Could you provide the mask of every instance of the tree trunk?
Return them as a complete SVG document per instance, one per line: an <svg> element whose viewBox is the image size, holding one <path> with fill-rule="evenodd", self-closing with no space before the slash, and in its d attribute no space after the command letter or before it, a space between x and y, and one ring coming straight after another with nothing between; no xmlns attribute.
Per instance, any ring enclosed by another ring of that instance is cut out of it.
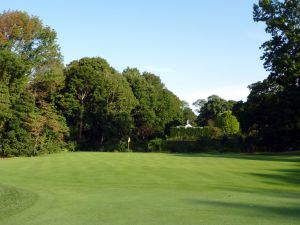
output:
<svg viewBox="0 0 300 225"><path fill-rule="evenodd" d="M81 94L80 99L80 103L82 107L80 114L79 130L79 134L78 138L80 142L82 138L83 128L83 122L84 106L84 100L87 94L85 92Z"/></svg>
<svg viewBox="0 0 300 225"><path fill-rule="evenodd" d="M80 118L79 129L79 137L78 138L80 142L82 138L82 137L83 123L82 118Z"/></svg>

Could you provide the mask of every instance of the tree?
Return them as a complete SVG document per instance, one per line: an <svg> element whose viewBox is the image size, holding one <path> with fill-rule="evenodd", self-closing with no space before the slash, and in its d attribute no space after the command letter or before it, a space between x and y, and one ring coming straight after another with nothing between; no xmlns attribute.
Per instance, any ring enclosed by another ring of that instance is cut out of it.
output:
<svg viewBox="0 0 300 225"><path fill-rule="evenodd" d="M242 133L247 133L248 125L251 118L248 118L248 115L246 115L246 103L242 100L235 103L232 109L232 114L237 117L237 118L240 123L240 128Z"/></svg>
<svg viewBox="0 0 300 225"><path fill-rule="evenodd" d="M227 111L218 115L216 122L217 127L221 128L223 132L223 134L228 135L233 135L239 133L240 129L240 125L237 119L232 113L231 111Z"/></svg>
<svg viewBox="0 0 300 225"><path fill-rule="evenodd" d="M37 150L34 139L29 132L31 123L30 125L29 119L35 111L35 105L33 96L28 92L24 92L20 94L20 98L18 98L12 106L12 117L6 122L5 129L2 135L1 145L1 156L17 156L21 155L28 156L37 154Z"/></svg>
<svg viewBox="0 0 300 225"><path fill-rule="evenodd" d="M3 156L5 150L4 144L5 136L7 133L7 127L9 122L14 118L16 114L14 112L13 108L17 100L18 100L28 81L27 77L23 75L29 70L24 64L24 63L20 57L14 53L7 50L0 50L0 151Z"/></svg>
<svg viewBox="0 0 300 225"><path fill-rule="evenodd" d="M126 79L129 84L132 91L134 95L137 100L137 104L132 111L132 115L134 122L134 133L137 139L145 139L154 134L156 129L156 118L155 107L157 103L157 99L158 93L155 91L154 86L147 82L146 78L142 75L138 69L134 68L128 68L123 71L122 75L123 75Z"/></svg>
<svg viewBox="0 0 300 225"><path fill-rule="evenodd" d="M34 16L29 16L26 12L18 11L5 11L0 14L0 49L3 50L5 49L15 53L21 57L25 61L35 69L30 72L35 72L41 68L50 64L54 63L61 62L62 57L59 50L59 47L56 42L56 32L48 26L44 26L40 19Z"/></svg>
<svg viewBox="0 0 300 225"><path fill-rule="evenodd" d="M57 95L63 88L64 86L65 74L64 76L63 70L64 68L62 64L52 64L47 67L46 66L43 70L39 70L36 74L35 77L30 83L30 89L32 93L34 93L35 98L38 105L42 105L48 103L54 103Z"/></svg>
<svg viewBox="0 0 300 225"><path fill-rule="evenodd" d="M14 155L35 155L44 152L51 152L60 150L65 144L65 139L68 135L68 130L64 119L57 111L54 105L55 96L63 83L62 60L58 45L56 43L56 33L50 27L45 27L37 17L29 16L27 13L18 11L10 11L0 14L0 84L1 88L0 93L0 151L3 156Z"/></svg>
<svg viewBox="0 0 300 225"><path fill-rule="evenodd" d="M154 74L145 71L142 75L150 86L153 91L152 99L152 109L155 114L154 123L155 129L155 133L159 136L165 133L169 133L169 129L171 126L175 126L180 124L182 120L182 116L181 103L180 99L169 90L165 86L162 82L160 78Z"/></svg>
<svg viewBox="0 0 300 225"><path fill-rule="evenodd" d="M181 102L178 97L168 90L165 86L161 81L159 77L154 74L146 72L145 71L142 75L139 70L135 68L128 68L123 71L123 75L127 80L131 88L133 93L138 101L138 103L131 113L133 117L135 125L135 133L137 138L142 139L149 139L150 137L159 136L163 135L164 133L168 133L170 127L178 125L182 123L183 114L181 108Z"/></svg>
<svg viewBox="0 0 300 225"><path fill-rule="evenodd" d="M186 123L186 121L189 121L191 125L197 126L196 125L196 123L197 117L193 110L190 107L188 103L189 102L183 101L180 102L182 103L181 107L183 115L183 119L182 124Z"/></svg>
<svg viewBox="0 0 300 225"><path fill-rule="evenodd" d="M259 3L254 5L253 14L254 21L259 22L264 22L266 25L266 32L271 35L270 40L266 41L261 47L264 51L262 58L264 61L264 66L270 73L266 80L250 85L251 92L244 106L244 115L241 116L247 119L242 120L242 127L249 133L256 133L261 144L271 150L283 150L295 146L299 146L300 134L300 114L299 110L300 106L300 0L286 0L282 1L274 0L260 0Z"/></svg>
<svg viewBox="0 0 300 225"><path fill-rule="evenodd" d="M119 74L102 58L83 58L79 60L71 62L65 69L66 80L64 89L62 91L62 96L59 101L60 108L65 116L72 131L72 138L79 142L84 142L88 144L102 145L104 141L111 140L115 138L121 138L130 134L132 128L130 114L136 103L136 100L126 79Z"/></svg>
<svg viewBox="0 0 300 225"><path fill-rule="evenodd" d="M168 135L170 134L170 129L171 127L181 125L183 121L183 112L181 106L182 106L182 102L181 101L174 93L167 89L166 88L163 92L161 104L159 108L161 109L158 114L158 118L162 119L161 120L160 123L164 124L164 133Z"/></svg>
<svg viewBox="0 0 300 225"><path fill-rule="evenodd" d="M197 120L198 125L203 126L209 125L214 126L215 123L218 115L226 111L231 111L233 106L233 100L227 101L216 95L213 95L208 97L207 101L203 99L199 100L194 103L195 106L198 106L198 110L199 114Z"/></svg>
<svg viewBox="0 0 300 225"><path fill-rule="evenodd" d="M282 1L274 0L260 0L259 3L254 5L253 16L255 22L263 22L267 25L265 31L271 35L271 39L265 42L261 47L264 51L262 58L264 61L264 66L270 73L269 78L270 80L275 79L277 84L282 85L286 88L290 87L299 89L300 81L300 27L300 0L286 0Z"/></svg>

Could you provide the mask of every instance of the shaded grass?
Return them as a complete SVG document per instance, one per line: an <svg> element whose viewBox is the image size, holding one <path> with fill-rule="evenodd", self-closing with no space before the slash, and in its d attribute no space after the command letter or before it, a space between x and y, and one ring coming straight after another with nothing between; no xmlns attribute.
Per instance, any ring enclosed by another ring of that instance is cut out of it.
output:
<svg viewBox="0 0 300 225"><path fill-rule="evenodd" d="M9 159L0 161L0 183L18 188L39 198L25 195L13 194L8 195L20 197L11 197L8 204L0 204L0 224L11 225L62 224L66 225L87 224L91 225L95 224L162 224L166 225L187 224L232 224L300 224L300 212L299 155L278 155L208 154L168 154L134 153L90 153L71 153L57 154L33 158L23 158ZM19 210L14 210L15 205L22 205ZM30 201L24 200L19 199L35 199Z"/></svg>
<svg viewBox="0 0 300 225"><path fill-rule="evenodd" d="M10 216L11 215L15 215L29 207L31 207L35 202L38 198L39 197L35 194L31 192L25 191L21 189L3 185L0 184L0 221Z"/></svg>
<svg viewBox="0 0 300 225"><path fill-rule="evenodd" d="M275 153L256 153L252 154L240 153L220 153L216 151L217 152L199 153L176 153L172 154L173 156L186 157L214 157L229 158L233 159L254 160L271 161L284 162L293 162L300 163L300 152L288 152L273 154Z"/></svg>

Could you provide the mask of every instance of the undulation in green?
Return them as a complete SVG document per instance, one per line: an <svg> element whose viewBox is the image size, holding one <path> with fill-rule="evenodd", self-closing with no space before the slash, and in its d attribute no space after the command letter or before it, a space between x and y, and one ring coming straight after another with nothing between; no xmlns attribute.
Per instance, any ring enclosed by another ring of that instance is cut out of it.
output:
<svg viewBox="0 0 300 225"><path fill-rule="evenodd" d="M11 225L80 225L84 224L93 225L105 224L110 225L130 225L134 224L145 225L180 225L184 224L195 225L239 225L243 224L260 225L280 225L287 224L296 225L300 224L300 177L300 155L254 155L232 154L168 154L146 153L62 153L28 158L17 158L1 160L0 165L0 224Z"/></svg>

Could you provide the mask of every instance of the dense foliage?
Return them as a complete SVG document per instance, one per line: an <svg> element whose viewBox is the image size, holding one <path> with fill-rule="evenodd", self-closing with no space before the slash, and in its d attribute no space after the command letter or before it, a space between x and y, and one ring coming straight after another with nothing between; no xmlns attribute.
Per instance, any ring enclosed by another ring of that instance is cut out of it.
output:
<svg viewBox="0 0 300 225"><path fill-rule="evenodd" d="M227 111L232 111L232 114L237 117L238 121L231 119L231 127L236 127L236 133L238 130L238 122L240 122L241 130L245 139L246 149L253 151L257 150L280 151L298 149L300 146L300 38L300 0L286 0L282 1L274 0L259 0L258 4L254 4L253 17L255 22L264 22L266 25L266 32L271 36L270 40L266 41L261 47L264 51L262 58L266 70L270 72L269 76L265 80L250 85L250 93L246 102L238 101L240 102L226 101L217 96L211 96L207 100L198 100L194 104L198 109L199 114L197 119L198 125L203 126L207 125L212 126L217 126L223 129L223 133L233 133L223 126L225 121L221 122L219 118Z"/></svg>
<svg viewBox="0 0 300 225"><path fill-rule="evenodd" d="M213 96L209 96L207 100L203 99L200 99L193 103L195 107L196 107L199 114L197 118L197 122L199 126L205 126L209 125L210 126L214 126L219 115L227 111L231 111L233 107L236 102L231 100L227 101L216 95L211 95Z"/></svg>
<svg viewBox="0 0 300 225"><path fill-rule="evenodd" d="M37 17L31 17L27 13L18 11L9 11L0 14L0 118L0 153L2 156L31 155L35 155L40 153L57 151L61 149L65 146L65 137L68 136L68 128L63 117L56 110L54 102L54 98L62 84L63 77L61 56L58 45L56 43L56 33L48 27L45 27Z"/></svg>
<svg viewBox="0 0 300 225"><path fill-rule="evenodd" d="M153 74L145 72L141 74L137 68L128 68L122 73L128 82L134 95L138 102L132 111L132 116L134 123L134 136L138 139L148 139L155 136L162 136L171 126L183 124L184 116L183 112L186 110L186 107L182 107L182 103L178 97L176 96L164 86L159 77Z"/></svg>
<svg viewBox="0 0 300 225"><path fill-rule="evenodd" d="M227 111L218 115L216 122L217 127L221 128L223 132L224 135L233 135L239 133L240 129L240 125L237 119L233 114L232 116L232 112L228 111Z"/></svg>
<svg viewBox="0 0 300 225"><path fill-rule="evenodd" d="M254 20L257 22L264 22L266 25L266 32L271 36L270 40L266 41L262 46L264 53L262 57L264 61L264 66L270 73L266 80L249 85L251 92L246 103L240 103L236 108L235 113L240 121L243 132L247 134L252 146L256 145L256 147L272 151L277 150L279 151L299 148L300 144L300 0L287 0L283 1L271 0L260 0L258 4L254 6Z"/></svg>
<svg viewBox="0 0 300 225"><path fill-rule="evenodd" d="M0 14L0 156L34 155L76 148L83 150L128 150L128 138L131 137L133 147L138 148L139 142L147 151L161 151L167 149L166 140L171 142L174 147L180 147L179 141L196 141L190 145L194 152L209 146L213 148L238 146L248 150L289 150L299 148L300 142L300 0L260 0L254 7L253 15L255 22L264 22L271 39L262 44L264 65L270 73L265 80L249 85L251 92L246 102L227 101L216 95L209 96L207 100L203 99L197 100L194 104L198 112L197 117L186 101L181 100L164 86L160 78L154 74L140 71L135 68L127 68L121 74L105 60L99 57L76 60L64 67L55 31L42 23L39 18L20 11L6 11ZM181 126L188 122L195 127L186 129Z"/></svg>
<svg viewBox="0 0 300 225"><path fill-rule="evenodd" d="M76 146L82 149L89 149L102 148L106 145L114 145L120 149L127 145L127 139L130 135L134 140L148 140L165 134L174 125L181 125L187 116L194 116L187 106L183 107L179 98L166 88L158 76L150 73L141 73L136 69L128 68L121 73L112 68L103 58L83 58L72 62L64 68L62 61L62 57L57 44L55 31L45 25L36 17L20 11L9 11L0 13L0 156L36 155L43 153L52 152Z"/></svg>
<svg viewBox="0 0 300 225"><path fill-rule="evenodd" d="M71 63L65 68L65 85L61 96L58 101L58 105L65 116L71 129L71 139L79 143L89 144L97 146L110 139L118 139L130 135L132 126L131 112L137 102L125 78L110 66L104 59L98 58L85 58Z"/></svg>
<svg viewBox="0 0 300 225"><path fill-rule="evenodd" d="M180 127L175 127L171 128L170 133L170 140L198 140L202 138L215 136L214 135L214 131L213 127L210 127L207 126L203 127L194 127L190 128ZM221 131L219 134L220 134L221 137Z"/></svg>

